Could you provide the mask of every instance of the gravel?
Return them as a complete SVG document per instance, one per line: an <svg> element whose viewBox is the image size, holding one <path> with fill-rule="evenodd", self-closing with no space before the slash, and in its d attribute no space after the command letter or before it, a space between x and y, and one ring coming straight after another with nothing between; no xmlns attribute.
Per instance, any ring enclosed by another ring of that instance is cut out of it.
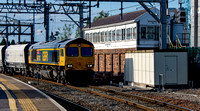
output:
<svg viewBox="0 0 200 111"><path fill-rule="evenodd" d="M32 85L37 88L41 90L45 90L46 91L64 98L69 100L82 106L93 111L140 111L140 109L135 108L131 106L127 105L123 103L112 100L107 99L102 97L91 94L77 90L66 87L61 86L57 85L50 84L45 82L41 82L41 80L39 85L36 85L37 81L31 80L32 81ZM19 79L27 83L28 83L28 81L27 79L19 78L18 76L18 80Z"/></svg>
<svg viewBox="0 0 200 111"><path fill-rule="evenodd" d="M80 91L65 87L42 82L41 81L39 86L35 85L32 85L39 89L47 91L62 97L71 101L79 104L89 109L97 111L120 111L124 110L129 111L135 111L139 110L135 108L122 103L121 103L91 94ZM146 97L154 99L172 104L188 108L196 111L200 110L200 89L168 89L161 93L150 90L133 88L136 90L132 90L132 88L121 88L114 86L101 86L99 87L107 88L113 90L120 91L128 93ZM17 78L27 83L29 81L22 78ZM37 81L33 81L34 84Z"/></svg>
<svg viewBox="0 0 200 111"><path fill-rule="evenodd" d="M142 96L149 98L154 99L165 102L176 105L187 108L198 111L200 110L200 89L168 89L163 92L164 93L157 92L150 90L144 89L140 89L136 88L136 90L130 90L130 88L121 88L113 86L100 86L109 89L120 91L126 92L128 93L137 95Z"/></svg>

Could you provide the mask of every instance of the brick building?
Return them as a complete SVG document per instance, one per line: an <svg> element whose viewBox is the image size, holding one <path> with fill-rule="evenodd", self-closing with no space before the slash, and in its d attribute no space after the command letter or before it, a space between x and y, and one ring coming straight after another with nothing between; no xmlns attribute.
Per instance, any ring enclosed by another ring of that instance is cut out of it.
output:
<svg viewBox="0 0 200 111"><path fill-rule="evenodd" d="M158 48L159 44L159 25L155 19L145 10L139 10L141 11L137 11L123 14L123 20L121 20L121 16L119 15L110 16L108 17L99 19L95 21L91 24L92 28L85 27L84 30L85 35L84 38L90 41L94 44L95 48L95 72L106 74L110 74L114 76L124 75L124 71L125 57L125 52L130 51L142 49L154 49ZM159 16L159 10L155 8L150 9Z"/></svg>

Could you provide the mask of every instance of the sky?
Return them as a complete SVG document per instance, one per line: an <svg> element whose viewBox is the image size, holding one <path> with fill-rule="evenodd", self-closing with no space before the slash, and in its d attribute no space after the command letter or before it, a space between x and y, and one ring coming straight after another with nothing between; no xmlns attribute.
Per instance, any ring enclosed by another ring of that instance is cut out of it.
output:
<svg viewBox="0 0 200 111"><path fill-rule="evenodd" d="M113 15L120 14L121 11L119 9L121 8L121 4L118 2L100 2L100 4L99 8L95 7L92 8L92 18L98 15L99 12L103 10L103 11L108 12L110 16ZM57 30L58 32L58 28L62 28L64 25L65 24L70 24L68 23L75 24L72 22L66 22L66 20L68 21L72 21L65 15L55 15L51 14L50 17L50 35L52 31L54 34ZM42 24L38 24L36 25L35 26L35 41L45 41L45 34L44 25ZM138 3L134 2L130 3L123 3L123 9L124 7L123 13L131 12L139 10L143 10L143 9ZM9 17L13 17L17 19L22 20L25 22L32 22L33 16L32 14L8 14ZM169 0L169 8L179 8L178 0ZM43 23L43 14L36 14L35 17L36 23ZM151 3L153 4L147 4L147 6L151 7L153 6L158 8L159 10L159 4L155 3ZM48 3L57 3L62 2L59 0L47 0ZM78 21L79 19L79 15L71 15L72 18ZM9 35L9 38L10 42L13 38L17 43L17 36L10 37ZM30 41L30 37L25 37L23 36L21 40L22 41L26 39L26 41ZM19 0L9 0L9 2L16 2L14 3L19 2ZM27 3L33 3L34 0L27 0ZM83 15L85 16L83 17L88 17L88 13ZM2 1L1 3L8 1L6 0L0 0ZM92 5L95 5L96 3L97 2L93 2ZM6 15L4 14L0 14L1 15ZM74 35L73 33L72 37ZM22 0L21 1L25 1L23 0Z"/></svg>

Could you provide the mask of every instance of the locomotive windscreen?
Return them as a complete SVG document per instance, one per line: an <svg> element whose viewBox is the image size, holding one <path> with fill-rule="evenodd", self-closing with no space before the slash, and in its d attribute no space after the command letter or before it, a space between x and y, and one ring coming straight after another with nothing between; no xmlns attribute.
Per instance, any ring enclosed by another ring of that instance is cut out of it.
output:
<svg viewBox="0 0 200 111"><path fill-rule="evenodd" d="M89 57L93 56L93 49L90 47L82 47L81 50L81 56L85 57Z"/></svg>
<svg viewBox="0 0 200 111"><path fill-rule="evenodd" d="M76 47L68 47L66 50L66 56L68 56L75 57L79 55L78 52L78 48Z"/></svg>

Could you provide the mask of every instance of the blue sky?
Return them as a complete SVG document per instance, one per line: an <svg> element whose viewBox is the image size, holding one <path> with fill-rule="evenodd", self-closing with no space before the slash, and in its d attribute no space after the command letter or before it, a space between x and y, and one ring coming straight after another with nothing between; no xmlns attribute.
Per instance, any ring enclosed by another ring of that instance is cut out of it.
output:
<svg viewBox="0 0 200 111"><path fill-rule="evenodd" d="M119 10L121 7L120 3L106 2L100 2L100 7L98 8L96 7L92 8L92 19L95 15L96 17L100 11L103 10L106 12L109 12L110 15L113 15L120 14L120 10ZM68 22L63 22L60 20L71 20L65 15L50 15L50 19L53 21L50 21L50 33L53 32L58 31L59 26L61 28L63 27L65 23L68 24L70 23ZM43 24L39 24L34 27L36 27L35 30L36 34L35 35L35 41L45 41L45 33L44 26ZM129 12L140 10L144 10L143 9L139 4L134 2L132 3L128 2L130 3L124 3L123 5L125 9L123 11L124 13ZM9 14L10 17L15 17L16 19L25 20L30 20L34 17L33 16L32 14L19 14L13 15L15 14ZM179 0L169 0L169 8L179 8L178 1ZM36 23L42 23L43 21L43 15L41 14L39 14L35 16L36 20ZM148 4L148 6L157 6L158 10L159 8L159 4L153 3L152 4ZM78 15L73 15L72 18L73 18L78 21L79 17ZM59 3L55 1L57 0L47 0L47 2L55 3ZM17 36L13 37L9 37L11 41L13 38L17 43ZM28 42L30 39L30 37L22 37L22 42L25 38ZM31 3L35 0L28 0L26 1ZM17 2L20 0L14 0L12 1ZM5 2L7 0L0 0ZM91 3L94 4L96 4L96 2ZM89 14L85 14L85 18L87 15ZM11 2L12 0L10 0L8 1ZM73 22L72 24L74 24ZM22 1L24 0L21 0Z"/></svg>

